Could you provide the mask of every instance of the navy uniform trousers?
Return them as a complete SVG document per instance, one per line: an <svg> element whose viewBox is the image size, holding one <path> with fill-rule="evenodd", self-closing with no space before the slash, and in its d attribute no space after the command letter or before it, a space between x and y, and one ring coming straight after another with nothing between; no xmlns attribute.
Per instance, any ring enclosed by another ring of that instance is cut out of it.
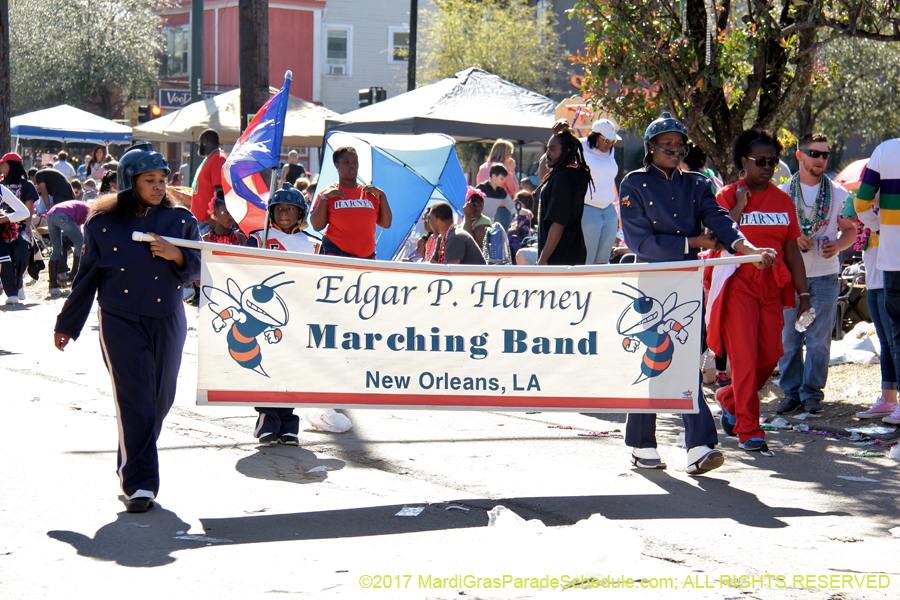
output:
<svg viewBox="0 0 900 600"><path fill-rule="evenodd" d="M700 378L700 397L698 401L699 412L695 414L682 414L685 431L685 445L687 449L703 445L714 446L718 444L718 433L710 410L703 395L702 378L702 372ZM625 436L625 442L626 446L637 448L656 448L656 413L628 413L627 418Z"/></svg>
<svg viewBox="0 0 900 600"><path fill-rule="evenodd" d="M705 399L701 397L698 402L699 414L682 414L685 431L685 448L691 448L705 445L712 446L718 444L718 438L715 423ZM656 414L641 414L629 413L627 417L625 439L626 446L638 448L657 448L656 435Z"/></svg>
<svg viewBox="0 0 900 600"><path fill-rule="evenodd" d="M100 338L104 359L112 380L117 416L119 437L117 471L124 494L129 498L139 490L150 491L155 499L160 487L157 443L164 419L174 402L176 384L187 328L184 310L180 307L170 315L162 318L126 314L101 308L99 312Z"/></svg>
<svg viewBox="0 0 900 600"><path fill-rule="evenodd" d="M286 434L293 434L295 435L299 433L299 417L293 413L293 408L256 407L255 409L260 415L257 420L256 426L254 432L254 436L258 438L266 434L273 433L279 436Z"/></svg>

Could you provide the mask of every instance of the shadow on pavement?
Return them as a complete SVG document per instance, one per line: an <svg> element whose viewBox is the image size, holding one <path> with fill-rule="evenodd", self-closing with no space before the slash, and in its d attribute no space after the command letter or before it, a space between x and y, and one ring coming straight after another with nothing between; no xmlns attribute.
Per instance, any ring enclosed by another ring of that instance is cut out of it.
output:
<svg viewBox="0 0 900 600"><path fill-rule="evenodd" d="M261 543L276 541L334 539L481 527L487 524L486 513L465 502L451 504L470 507L469 512L455 510L447 511L444 504L427 505L422 513L415 517L394 517L405 505L393 505L340 510L213 519L200 519L207 536L226 538L236 544Z"/></svg>
<svg viewBox="0 0 900 600"><path fill-rule="evenodd" d="M100 528L92 538L78 532L54 530L47 533L49 537L69 544L77 551L78 555L98 560L114 562L122 566L133 567L157 567L175 562L174 551L197 546L196 542L182 541L174 539L178 532L186 532L191 526L182 521L174 512L164 509L158 503L146 513L131 514L124 511L118 514L116 520Z"/></svg>
<svg viewBox="0 0 900 600"><path fill-rule="evenodd" d="M259 446L256 453L238 460L235 467L238 472L248 477L254 478L303 484L324 482L328 476L327 471L341 470L345 465L344 461L337 459L320 459L311 451L304 448L281 445L276 446ZM309 471L323 466L328 470Z"/></svg>
<svg viewBox="0 0 900 600"><path fill-rule="evenodd" d="M847 515L841 512L825 512L800 508L767 506L753 494L731 487L727 481L707 478L697 478L698 487L660 472L643 474L668 493L656 495L581 496L459 500L446 504L428 504L418 517L395 517L402 505L383 506L341 510L200 520L207 535L228 540L236 544L374 536L479 527L487 525L487 512L499 505L505 506L526 519L538 518L549 526L569 525L598 513L611 520L679 519L729 519L744 525L761 528L780 528L788 526L781 518ZM468 512L445 509L449 504L469 508Z"/></svg>
<svg viewBox="0 0 900 600"><path fill-rule="evenodd" d="M646 519L650 518L681 519L729 519L746 526L761 528L781 528L789 526L780 518L801 517L850 516L846 511L818 511L794 507L771 507L765 504L754 494L731 486L730 481L708 476L701 476L692 478L699 488L689 483L671 476L662 471L645 471L635 469L635 473L645 478L666 491L666 495L639 496L641 516L628 506L611 505L603 515L611 519Z"/></svg>

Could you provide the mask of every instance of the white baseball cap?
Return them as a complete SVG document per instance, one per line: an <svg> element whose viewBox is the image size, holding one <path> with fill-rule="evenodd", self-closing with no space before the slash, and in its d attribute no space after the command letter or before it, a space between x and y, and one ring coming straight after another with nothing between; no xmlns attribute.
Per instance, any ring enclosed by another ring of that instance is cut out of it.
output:
<svg viewBox="0 0 900 600"><path fill-rule="evenodd" d="M591 129L593 133L599 133L602 137L608 141L621 141L622 139L617 133L618 127L616 123L609 119L599 119L594 122Z"/></svg>

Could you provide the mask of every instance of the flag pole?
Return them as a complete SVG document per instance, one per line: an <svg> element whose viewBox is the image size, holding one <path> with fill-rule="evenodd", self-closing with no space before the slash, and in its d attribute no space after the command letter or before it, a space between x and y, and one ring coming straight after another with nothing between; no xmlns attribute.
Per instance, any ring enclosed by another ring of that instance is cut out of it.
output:
<svg viewBox="0 0 900 600"><path fill-rule="evenodd" d="M269 200L267 204L266 212L265 225L263 233L262 244L263 249L267 247L269 224L270 217L269 208L269 204L271 203L272 197L275 192L275 187L277 184L277 179L278 167L272 168L269 190Z"/></svg>
<svg viewBox="0 0 900 600"><path fill-rule="evenodd" d="M277 159L275 167L273 167L270 180L269 193L269 198L266 209L265 225L263 231L262 246L264 249L267 245L270 215L268 206L271 201L272 197L276 191L278 169L280 165L281 142L282 138L284 123L280 124L282 128L281 134L276 135L277 147L272 149L276 152ZM289 90L292 79L292 70L287 70L284 77L285 79L282 90Z"/></svg>

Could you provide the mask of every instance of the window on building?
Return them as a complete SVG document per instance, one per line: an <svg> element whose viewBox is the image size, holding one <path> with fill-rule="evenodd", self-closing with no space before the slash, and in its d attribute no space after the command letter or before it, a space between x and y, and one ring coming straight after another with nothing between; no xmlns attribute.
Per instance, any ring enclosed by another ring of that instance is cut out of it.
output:
<svg viewBox="0 0 900 600"><path fill-rule="evenodd" d="M390 26L388 40L388 63L392 64L399 63L407 64L409 57L409 30L408 26Z"/></svg>
<svg viewBox="0 0 900 600"><path fill-rule="evenodd" d="M338 25L325 25L326 36L325 69L324 76L351 76L352 38L352 26Z"/></svg>
<svg viewBox="0 0 900 600"><path fill-rule="evenodd" d="M166 49L167 56L166 67L166 76L171 77L184 76L189 75L190 63L189 55L190 45L190 25L168 27L163 30L167 44Z"/></svg>

